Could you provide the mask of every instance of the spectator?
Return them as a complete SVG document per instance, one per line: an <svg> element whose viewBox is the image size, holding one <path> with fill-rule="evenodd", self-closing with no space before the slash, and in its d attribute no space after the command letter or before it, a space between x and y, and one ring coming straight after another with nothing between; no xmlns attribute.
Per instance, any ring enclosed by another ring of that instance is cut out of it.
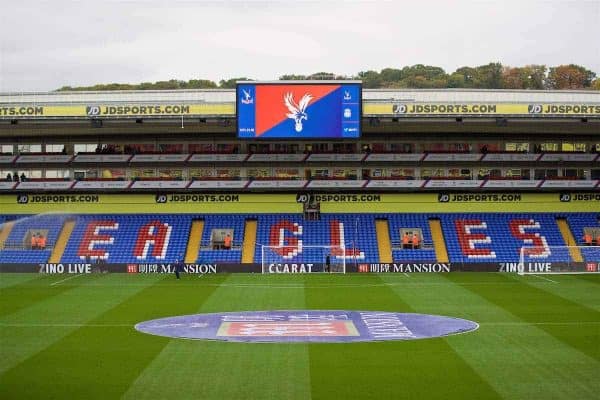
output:
<svg viewBox="0 0 600 400"><path fill-rule="evenodd" d="M225 236L224 241L224 249L226 250L230 250L232 245L232 239L229 233Z"/></svg>
<svg viewBox="0 0 600 400"><path fill-rule="evenodd" d="M23 172L20 177L21 182L24 182L28 179L27 178Z"/></svg>
<svg viewBox="0 0 600 400"><path fill-rule="evenodd" d="M403 237L402 240L402 247L405 248L409 248L410 242L410 238L408 232L405 232Z"/></svg>
<svg viewBox="0 0 600 400"><path fill-rule="evenodd" d="M420 239L417 233L413 233L412 242L413 249L421 248L420 247Z"/></svg>
<svg viewBox="0 0 600 400"><path fill-rule="evenodd" d="M31 249L34 250L35 250L39 247L38 246L37 234L32 234L30 240Z"/></svg>
<svg viewBox="0 0 600 400"><path fill-rule="evenodd" d="M585 232L583 238L584 244L588 246L591 246L592 244L592 236L589 232Z"/></svg>
<svg viewBox="0 0 600 400"><path fill-rule="evenodd" d="M45 250L46 248L46 237L42 235L38 234L38 246L40 250Z"/></svg>
<svg viewBox="0 0 600 400"><path fill-rule="evenodd" d="M13 172L13 182L19 182L19 177L17 172L15 172L17 171Z"/></svg>
<svg viewBox="0 0 600 400"><path fill-rule="evenodd" d="M10 172L9 172L6 177L6 181L11 182L12 180L12 176Z"/></svg>

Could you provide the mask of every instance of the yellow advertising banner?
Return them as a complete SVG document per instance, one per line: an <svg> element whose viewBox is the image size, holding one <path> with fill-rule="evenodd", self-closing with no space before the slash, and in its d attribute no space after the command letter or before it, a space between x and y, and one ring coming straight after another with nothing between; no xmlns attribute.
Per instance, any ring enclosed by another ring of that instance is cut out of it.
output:
<svg viewBox="0 0 600 400"><path fill-rule="evenodd" d="M174 116L231 115L235 114L235 105L232 103L203 103L201 104L135 104L113 105L63 105L59 106L41 105L0 105L0 118L45 118L68 117L132 117L155 116Z"/></svg>
<svg viewBox="0 0 600 400"><path fill-rule="evenodd" d="M369 115L392 115L398 117L434 115L465 115L480 116L484 115L503 116L519 115L517 116L557 115L600 116L600 104L570 104L512 103L483 103L479 104L471 103L460 104L444 103L394 103L390 102L373 104L365 103L363 109L364 114Z"/></svg>
<svg viewBox="0 0 600 400"><path fill-rule="evenodd" d="M302 213L302 199L305 194L251 194L223 193L217 194L197 193L143 194L70 194L34 194L0 195L0 210L7 214L27 214L62 213L66 214L123 213L146 213L159 214L163 213L202 214L229 213L271 214L276 213ZM322 213L410 213L523 212L600 212L600 192L546 193L515 192L495 193L445 193L406 193L398 194L382 193L336 194L332 193L314 194L314 200L320 202Z"/></svg>
<svg viewBox="0 0 600 400"><path fill-rule="evenodd" d="M103 104L55 105L9 104L0 105L0 119L41 118L75 117L84 118L138 117L183 116L235 116L235 103L198 103L196 104ZM471 103L460 104L442 103L407 103L395 102L373 103L365 101L363 105L363 114L400 117L423 116L433 115L438 116L450 115L467 116L576 116L600 116L600 104L587 104L497 103L483 103L479 104Z"/></svg>

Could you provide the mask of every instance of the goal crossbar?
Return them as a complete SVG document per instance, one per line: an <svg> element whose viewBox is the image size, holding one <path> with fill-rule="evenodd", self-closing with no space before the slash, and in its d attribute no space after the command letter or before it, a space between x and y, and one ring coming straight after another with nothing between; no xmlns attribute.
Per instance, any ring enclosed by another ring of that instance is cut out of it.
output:
<svg viewBox="0 0 600 400"><path fill-rule="evenodd" d="M279 245L275 246L267 245L261 245L261 257L262 273L308 273L321 272L346 273L346 263L347 255L345 246L333 245L305 245L300 243L293 245Z"/></svg>
<svg viewBox="0 0 600 400"><path fill-rule="evenodd" d="M519 257L519 261L517 270L520 275L531 274L571 274L596 273L600 272L600 246L547 246L543 247L529 246L520 247Z"/></svg>

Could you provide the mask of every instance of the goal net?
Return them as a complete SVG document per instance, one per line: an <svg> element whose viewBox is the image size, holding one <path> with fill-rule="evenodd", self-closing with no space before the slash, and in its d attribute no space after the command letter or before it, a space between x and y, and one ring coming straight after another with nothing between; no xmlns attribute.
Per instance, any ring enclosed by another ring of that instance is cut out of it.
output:
<svg viewBox="0 0 600 400"><path fill-rule="evenodd" d="M518 273L522 275L527 274L547 274L600 273L600 246L548 246L546 247L521 247L518 268Z"/></svg>
<svg viewBox="0 0 600 400"><path fill-rule="evenodd" d="M262 273L308 273L321 272L342 273L346 273L346 249L342 246L312 245L306 245L303 244L294 246L276 246L262 245L261 252ZM327 258L329 255L329 269L327 265Z"/></svg>

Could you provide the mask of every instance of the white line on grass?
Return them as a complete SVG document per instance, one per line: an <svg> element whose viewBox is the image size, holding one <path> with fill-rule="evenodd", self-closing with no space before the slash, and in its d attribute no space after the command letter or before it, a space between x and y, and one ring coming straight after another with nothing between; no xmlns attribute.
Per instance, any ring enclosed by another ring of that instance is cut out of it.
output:
<svg viewBox="0 0 600 400"><path fill-rule="evenodd" d="M484 322L478 323L482 326L488 326L486 325L495 326L500 326L507 325L505 326L522 325L600 325L600 321L578 321L560 322L556 322L550 321L552 322Z"/></svg>
<svg viewBox="0 0 600 400"><path fill-rule="evenodd" d="M75 323L0 323L0 327L101 327L132 327L137 323L123 324L97 324ZM579 321L557 322L550 321L548 322L526 322L482 322L478 324L481 326L508 326L531 325L564 325L568 326L583 325L600 325L600 321Z"/></svg>
<svg viewBox="0 0 600 400"><path fill-rule="evenodd" d="M540 276L536 274L532 274L531 276L533 276L537 278L541 279L554 283L558 283L558 282L548 278L541 276Z"/></svg>
<svg viewBox="0 0 600 400"><path fill-rule="evenodd" d="M71 276L58 281L50 284L50 286L53 286L58 284L69 280L75 278L79 276L83 275L85 274L76 274L78 275Z"/></svg>
<svg viewBox="0 0 600 400"><path fill-rule="evenodd" d="M29 323L31 324L23 323L0 323L0 327L131 327L135 325L135 323L129 324L96 324L74 323L57 323L53 324L49 323Z"/></svg>
<svg viewBox="0 0 600 400"><path fill-rule="evenodd" d="M406 277L410 277L410 275L408 273L404 272L403 273Z"/></svg>
<svg viewBox="0 0 600 400"><path fill-rule="evenodd" d="M344 288L362 288L373 287L396 286L422 287L459 285L457 286L500 286L521 285L523 282L467 282L458 284L454 282L415 282L417 281L408 282L403 279L403 281L393 282L384 282L376 284L359 284L308 284L304 285L292 284L286 284L250 283L246 284L240 283L209 283L205 281L201 282L193 283L176 282L170 283L159 283L156 287L173 287L184 286L207 287L222 287L245 288L268 289L321 289ZM116 283L112 284L104 283L85 283L86 288L94 286L101 287L134 286L148 286L142 283ZM557 282L548 280L548 284Z"/></svg>

